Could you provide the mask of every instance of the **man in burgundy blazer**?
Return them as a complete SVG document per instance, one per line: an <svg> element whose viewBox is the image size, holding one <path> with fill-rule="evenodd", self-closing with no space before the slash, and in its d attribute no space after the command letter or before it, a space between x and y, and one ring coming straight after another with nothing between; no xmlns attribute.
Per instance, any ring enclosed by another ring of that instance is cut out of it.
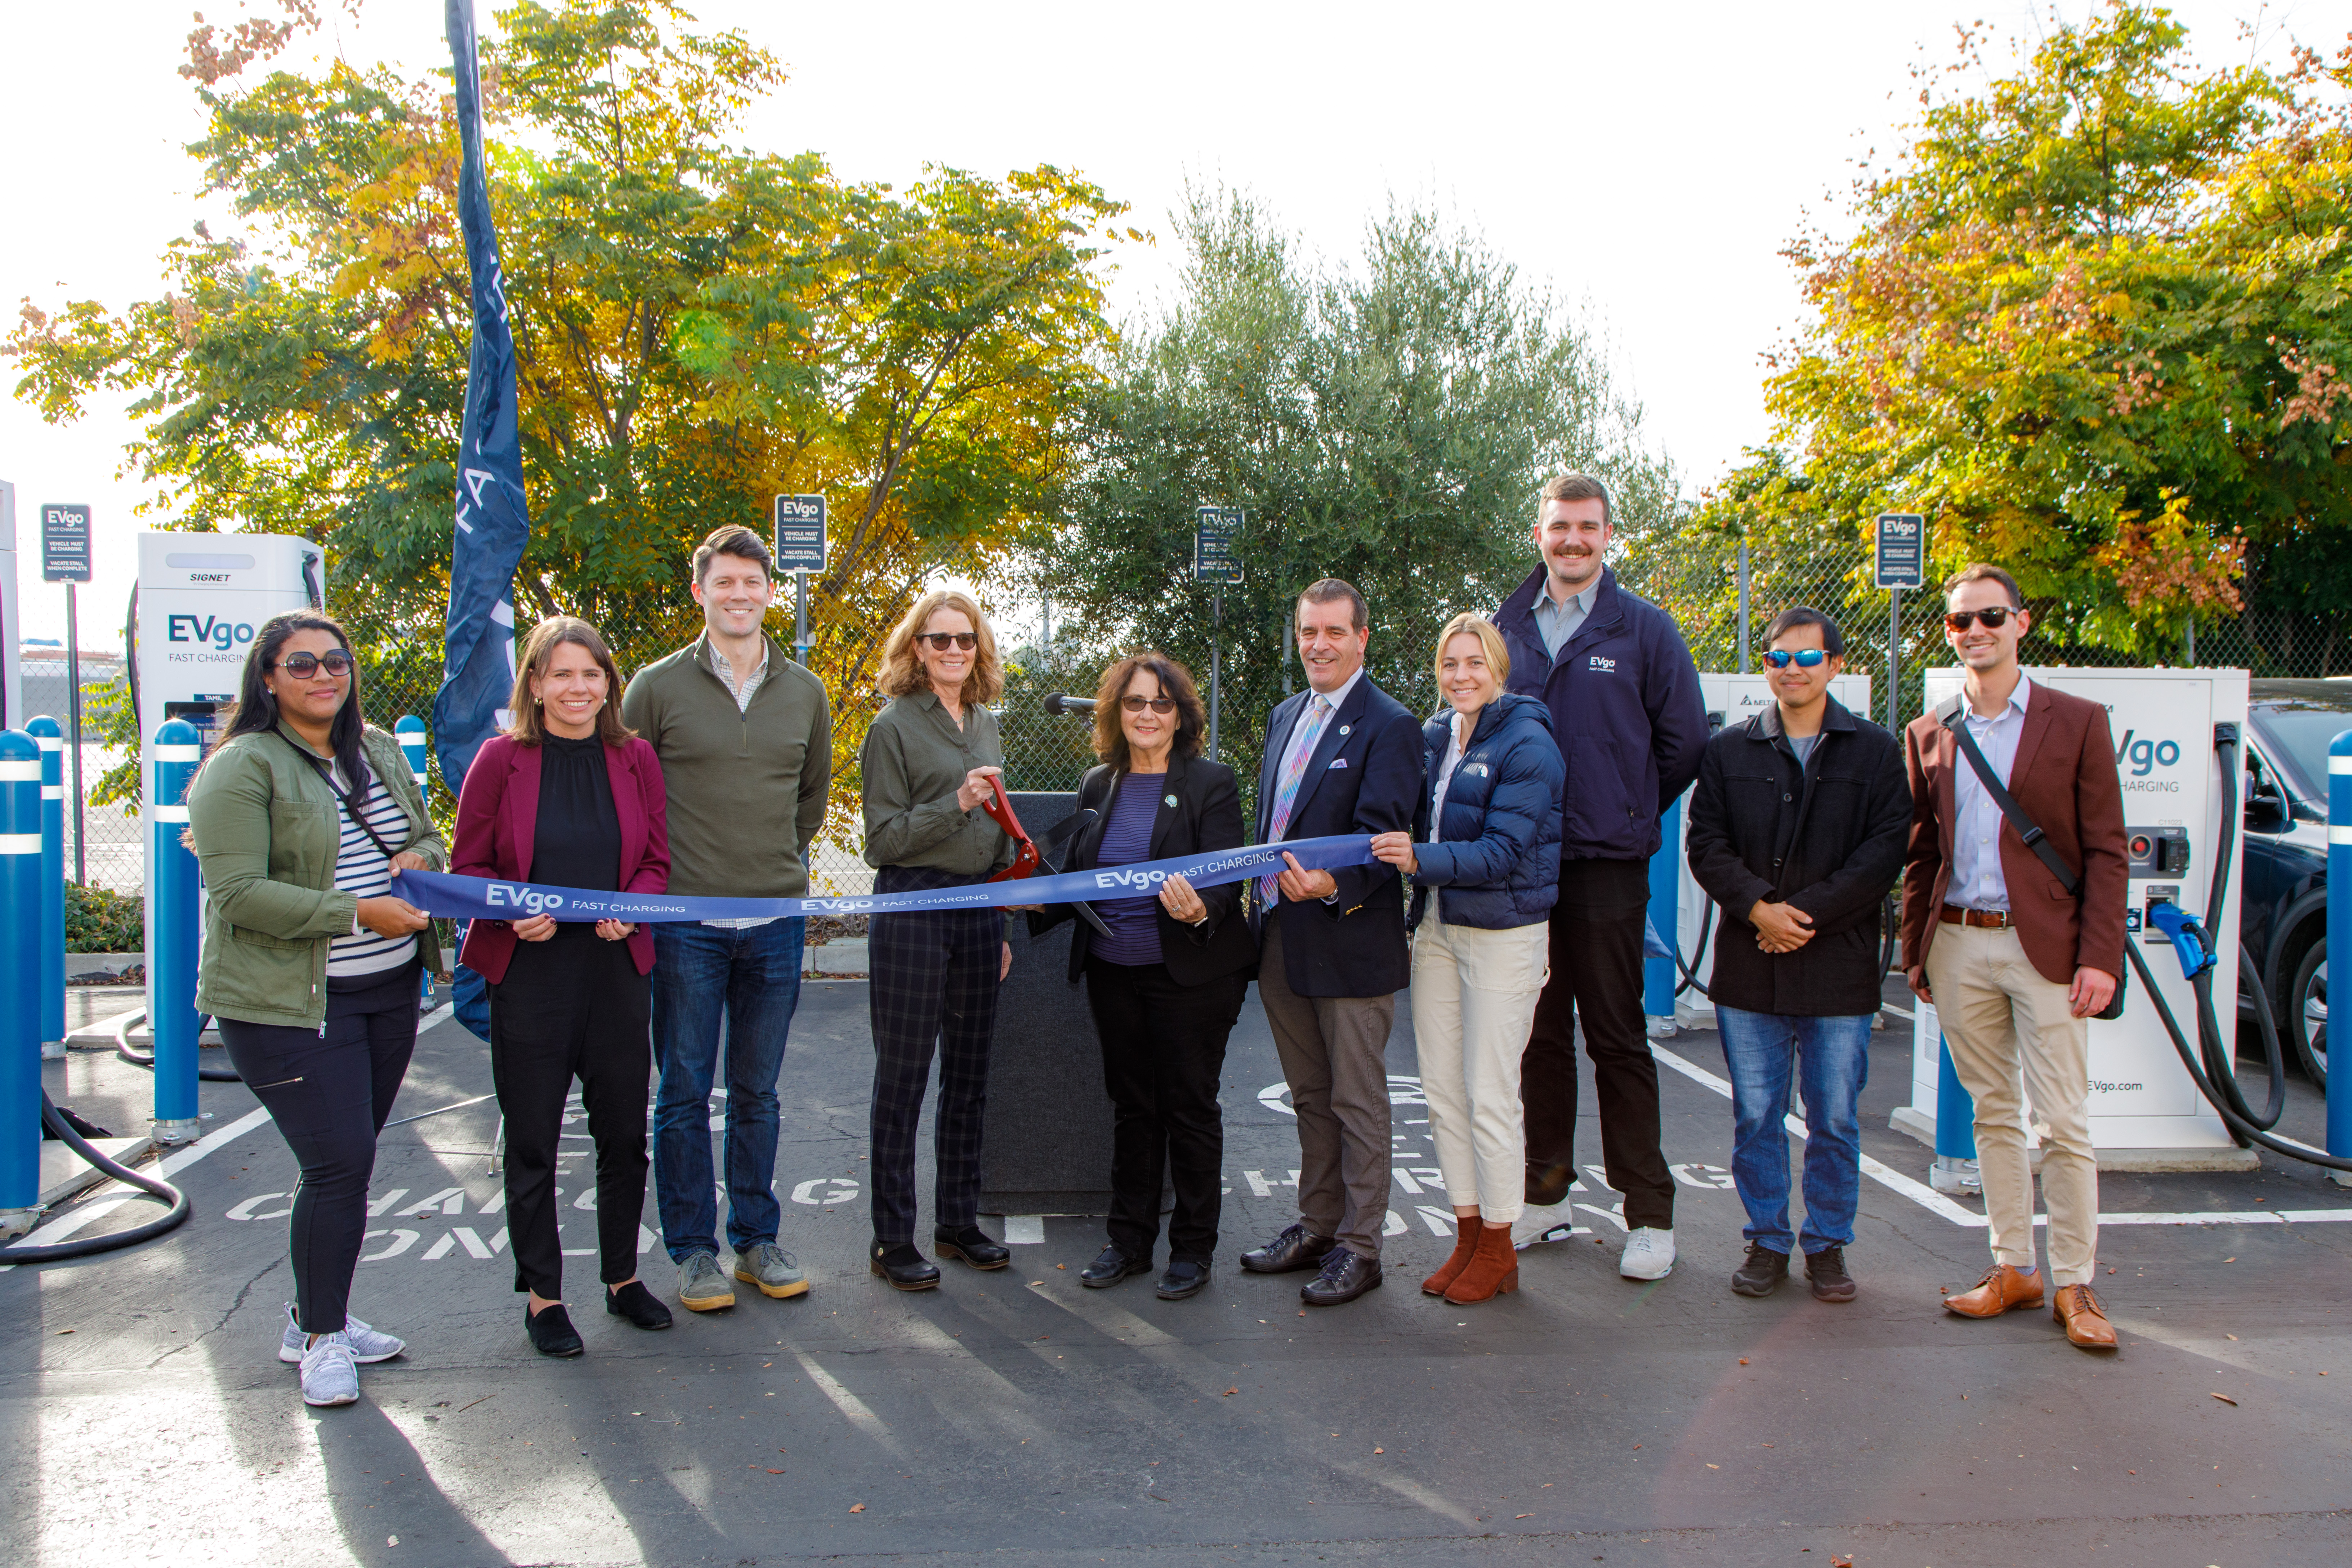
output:
<svg viewBox="0 0 2352 1568"><path fill-rule="evenodd" d="M1948 582L1947 637L1967 670L1959 718L2003 784L2080 882L2076 897L2008 823L1937 711L1908 726L1905 749L1915 808L1903 882L1902 959L1913 991L1934 1005L1960 1081L1974 1099L1976 1136L1994 1262L1975 1289L1944 1299L1951 1311L1979 1318L2043 1302L2044 1288L2035 1265L2032 1176L2018 1092L2021 1073L2042 1140L2054 1317L2084 1348L2114 1348L2115 1336L2092 1291L2098 1207L2095 1158L2087 1126L2087 1020L2112 1000L2123 967L2127 869L2121 792L2107 719L2103 706L2030 681L2018 665L2017 645L2032 624L2013 578L1996 566L1973 564Z"/></svg>

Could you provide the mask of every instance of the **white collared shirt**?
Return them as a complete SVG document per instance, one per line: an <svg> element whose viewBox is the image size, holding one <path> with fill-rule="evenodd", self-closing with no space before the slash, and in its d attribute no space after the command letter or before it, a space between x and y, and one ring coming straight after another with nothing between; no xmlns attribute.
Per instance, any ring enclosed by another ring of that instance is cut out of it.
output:
<svg viewBox="0 0 2352 1568"><path fill-rule="evenodd" d="M1344 705L1354 688L1364 677L1364 668L1361 665L1339 688L1324 697L1334 715ZM1291 738L1296 735L1298 724L1304 722L1314 711L1314 702L1310 700L1301 703L1290 731L1286 732L1282 748L1276 754L1286 752Z"/></svg>
<svg viewBox="0 0 2352 1568"><path fill-rule="evenodd" d="M1967 909L2006 911L2011 906L1998 845L2004 816L1963 752L1955 749L1955 816L1951 877L1946 895L1947 901ZM2032 682L2021 672L2009 701L1991 717L1979 716L1963 697L1963 721L1998 779L2008 788L2027 709Z"/></svg>

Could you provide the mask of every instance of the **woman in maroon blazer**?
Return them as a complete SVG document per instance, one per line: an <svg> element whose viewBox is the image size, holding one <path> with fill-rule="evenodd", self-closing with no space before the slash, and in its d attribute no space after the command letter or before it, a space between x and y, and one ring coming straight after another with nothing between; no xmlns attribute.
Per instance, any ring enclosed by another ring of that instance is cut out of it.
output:
<svg viewBox="0 0 2352 1568"><path fill-rule="evenodd" d="M596 1219L606 1310L647 1330L669 1327L671 1313L636 1278L637 1238L646 1183L651 935L639 925L613 920L569 922L543 913L512 921L473 921L461 958L488 982L493 1082L506 1124L506 1191L517 1290L529 1293L526 1332L541 1354L577 1356L584 1346L562 1301L562 1245L555 1179L560 1130L572 1080L578 1078L595 1152ZM669 865L663 778L654 749L619 722L619 676L604 642L584 620L553 616L532 628L519 660L509 731L485 742L464 779L450 868L462 875L590 889L657 893L666 890Z"/></svg>

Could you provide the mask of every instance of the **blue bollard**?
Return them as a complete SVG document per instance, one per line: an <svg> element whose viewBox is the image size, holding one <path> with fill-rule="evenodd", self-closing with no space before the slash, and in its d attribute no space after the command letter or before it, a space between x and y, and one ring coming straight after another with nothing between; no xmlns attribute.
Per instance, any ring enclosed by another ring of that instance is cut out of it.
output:
<svg viewBox="0 0 2352 1568"><path fill-rule="evenodd" d="M2338 733L2330 744L2329 769L2326 960L2331 973L2352 974L2352 729ZM2352 1069L2339 1068L2329 1075L2326 1091L2326 1147L2329 1154L2352 1158ZM2332 1180L2352 1186L2352 1173L2330 1172Z"/></svg>
<svg viewBox="0 0 2352 1568"><path fill-rule="evenodd" d="M425 722L413 715L404 715L396 721L394 730L418 788L423 791L427 785L429 731Z"/></svg>
<svg viewBox="0 0 2352 1568"><path fill-rule="evenodd" d="M1661 847L1649 861L1649 922L1669 945L1679 941L1679 876L1681 858L1679 834L1682 802L1678 799L1660 816ZM1644 955L1643 1010L1650 1021L1649 1033L1657 1038L1673 1035L1677 973L1674 958Z"/></svg>
<svg viewBox="0 0 2352 1568"><path fill-rule="evenodd" d="M63 731L56 720L44 716L32 719L26 726L41 752L42 901L40 910L40 1037L43 1059L61 1059L65 1057L66 1018L65 968Z"/></svg>
<svg viewBox="0 0 2352 1568"><path fill-rule="evenodd" d="M199 878L194 856L184 842L190 815L184 801L202 753L198 731L184 721L170 720L158 728L147 749L152 783L148 806L151 901L147 913L150 1020L153 1035L154 1135L159 1143L190 1142L198 1135L199 1017L194 1005L199 951Z"/></svg>
<svg viewBox="0 0 2352 1568"><path fill-rule="evenodd" d="M1931 1185L1937 1191L1978 1193L1981 1190L1973 1131L1973 1100L1958 1079L1948 1040L1939 1031L1935 1157L1931 1170Z"/></svg>
<svg viewBox="0 0 2352 1568"><path fill-rule="evenodd" d="M40 954L38 911L41 903L40 752L36 739L22 731L0 731L0 1233L19 1233L29 1226L39 1194L39 1147L41 1140L40 998L37 972Z"/></svg>

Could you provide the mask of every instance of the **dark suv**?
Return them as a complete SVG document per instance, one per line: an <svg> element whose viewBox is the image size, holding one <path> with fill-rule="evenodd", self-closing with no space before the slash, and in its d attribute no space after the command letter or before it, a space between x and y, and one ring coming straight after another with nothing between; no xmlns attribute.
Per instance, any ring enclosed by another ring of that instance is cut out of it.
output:
<svg viewBox="0 0 2352 1568"><path fill-rule="evenodd" d="M2241 941L2261 967L2285 1043L2316 1081L2325 1079L2326 1005L2326 879L2327 855L2328 749L2336 734L2352 727L2352 680L2257 679L2251 683L2251 731L2246 738L2243 872Z"/></svg>

